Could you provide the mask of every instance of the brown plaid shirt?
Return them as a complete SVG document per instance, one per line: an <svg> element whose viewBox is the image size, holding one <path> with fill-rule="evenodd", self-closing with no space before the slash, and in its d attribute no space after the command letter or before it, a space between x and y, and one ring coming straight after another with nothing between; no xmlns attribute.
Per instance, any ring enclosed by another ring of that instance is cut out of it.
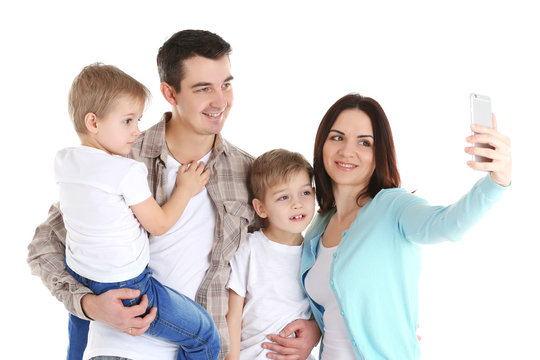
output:
<svg viewBox="0 0 540 360"><path fill-rule="evenodd" d="M224 358L230 347L227 324L225 317L228 307L228 293L225 287L228 281L230 273L229 261L235 253L241 241L245 239L249 224L254 223L254 213L248 203L247 176L248 169L253 159L250 155L232 145L218 134L215 139L212 153L207 165L210 170L210 179L206 186L209 195L215 206L217 214L215 232L215 239L212 250L210 266L197 292L195 300L205 308L212 316L220 333L222 345L220 359ZM46 286L66 307L68 311L81 318L88 319L81 308L81 298L91 291L78 283L65 269L64 261L66 232L58 204L53 204L50 209L48 219L37 228L33 239L29 246L28 262L34 275L40 276ZM165 139L165 126L172 113L165 113L160 122L145 131L133 146L130 157L146 164L148 171L148 180L150 188L157 202L161 205L167 201L165 177L164 171L168 154Z"/></svg>

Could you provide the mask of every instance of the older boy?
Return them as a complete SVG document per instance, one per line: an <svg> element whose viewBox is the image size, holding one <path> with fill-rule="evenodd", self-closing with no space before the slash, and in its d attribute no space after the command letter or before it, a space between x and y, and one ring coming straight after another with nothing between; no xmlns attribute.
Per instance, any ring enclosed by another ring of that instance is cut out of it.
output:
<svg viewBox="0 0 540 360"><path fill-rule="evenodd" d="M220 132L232 104L231 72L228 55L231 50L229 44L215 34L199 30L184 30L175 34L163 44L158 54L158 68L161 80L161 92L173 111L165 113L161 121L142 134L132 149L130 156L145 163L148 169L150 189L159 204L165 203L173 184L169 177L183 163L200 159L210 153L207 165L210 170L210 179L199 200L189 203L185 211L193 211L191 217L183 216L171 232L151 240L149 265L158 281L193 298L212 315L221 337L221 360L229 351L229 337L225 317L228 306L228 293L225 286L228 280L230 269L228 263L247 234L247 228L253 219L253 212L248 204L247 171L253 158L221 137ZM162 343L146 339L136 339L129 336L143 334L153 319L155 311L142 318L136 317L144 313L147 303L144 298L140 305L128 308L123 307L120 299L137 297L138 292L127 290L112 290L96 296L70 276L63 263L63 245L65 234L62 216L54 204L46 222L37 228L35 237L29 247L28 261L34 274L39 275L53 294L63 302L71 313L86 319L93 319L90 337L95 339L92 346L99 342L104 348L120 353L124 347L136 350L140 358L174 359L175 350ZM302 327L302 336L287 348L281 348L280 354L292 354L305 359L321 335L315 321L302 321L294 323ZM271 354L277 359L283 355ZM113 332L105 324L117 330Z"/></svg>
<svg viewBox="0 0 540 360"><path fill-rule="evenodd" d="M229 310L227 317L231 342L231 351L227 360L243 360L266 359L267 350L261 347L262 343L267 341L265 335L279 332L288 324L296 319L309 319L311 314L309 302L301 286L300 279L301 247L303 240L302 232L310 223L314 214L315 201L313 185L313 169L301 154L277 148L258 157L253 163L250 175L250 186L253 198L252 203L256 212L264 221L263 229L249 234L245 242L241 244L231 263L231 276L228 284L229 290Z"/></svg>

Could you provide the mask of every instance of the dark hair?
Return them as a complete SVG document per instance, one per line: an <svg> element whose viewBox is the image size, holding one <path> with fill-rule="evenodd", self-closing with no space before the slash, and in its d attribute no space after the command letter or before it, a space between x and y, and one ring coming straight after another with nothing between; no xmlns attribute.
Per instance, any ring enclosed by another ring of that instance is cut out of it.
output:
<svg viewBox="0 0 540 360"><path fill-rule="evenodd" d="M197 56L215 60L230 54L232 50L230 44L217 35L208 31L200 30L182 30L171 36L160 48L158 52L157 59L158 70L161 82L165 82L170 85L178 92L180 91L180 83L184 76L184 68L183 64L184 60Z"/></svg>
<svg viewBox="0 0 540 360"><path fill-rule="evenodd" d="M387 117L379 103L373 99L356 94L349 94L340 99L330 107L320 123L315 140L313 165L314 169L316 189L316 197L320 208L319 212L324 213L335 206L335 201L332 189L332 181L324 168L323 155L323 148L332 127L341 112L348 109L357 109L366 113L371 121L374 137L374 147L375 169L366 190L357 195L356 201L366 194L373 198L382 189L400 187L400 177L398 169L392 133Z"/></svg>

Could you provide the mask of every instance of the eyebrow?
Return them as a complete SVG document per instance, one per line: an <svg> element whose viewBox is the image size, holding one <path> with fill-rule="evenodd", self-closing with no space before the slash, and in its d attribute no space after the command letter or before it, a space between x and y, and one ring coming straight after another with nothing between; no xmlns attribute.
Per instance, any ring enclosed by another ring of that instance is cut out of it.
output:
<svg viewBox="0 0 540 360"><path fill-rule="evenodd" d="M374 139L373 135L369 135L365 134L367 135L358 135L357 138L370 138ZM345 135L345 133L341 131L333 129L331 129L330 132L335 132L341 135Z"/></svg>
<svg viewBox="0 0 540 360"><path fill-rule="evenodd" d="M269 194L271 194L273 196L278 194L279 193L283 192L287 190L287 185L280 187L273 191L270 191ZM312 184L311 183L307 183L301 186L304 187L309 187L310 189L312 188Z"/></svg>
<svg viewBox="0 0 540 360"><path fill-rule="evenodd" d="M194 88L200 87L203 87L212 85L212 83L208 82L198 82L191 86L192 90ZM234 78L232 75L228 77L223 81L223 83L228 82L234 79Z"/></svg>

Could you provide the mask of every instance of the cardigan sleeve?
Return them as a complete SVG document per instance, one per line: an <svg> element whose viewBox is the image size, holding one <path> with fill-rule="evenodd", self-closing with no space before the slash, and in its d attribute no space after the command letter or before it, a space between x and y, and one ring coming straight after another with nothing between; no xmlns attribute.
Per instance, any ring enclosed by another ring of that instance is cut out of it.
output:
<svg viewBox="0 0 540 360"><path fill-rule="evenodd" d="M489 174L479 180L470 191L453 204L446 206L430 206L426 201L408 193L398 197L395 205L399 230L405 239L420 244L438 243L444 241L459 241L468 230L474 226L501 197L506 188L495 183Z"/></svg>

